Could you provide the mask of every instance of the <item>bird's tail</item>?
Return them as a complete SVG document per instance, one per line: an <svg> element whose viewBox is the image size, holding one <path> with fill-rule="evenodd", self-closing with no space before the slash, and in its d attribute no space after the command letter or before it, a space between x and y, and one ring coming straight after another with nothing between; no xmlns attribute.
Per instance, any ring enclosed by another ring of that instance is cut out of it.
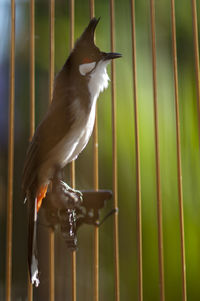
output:
<svg viewBox="0 0 200 301"><path fill-rule="evenodd" d="M31 283L35 285L36 287L39 285L38 268L38 263L37 244L37 198L33 198L32 200L28 200L29 211L28 232L28 264L30 276Z"/></svg>
<svg viewBox="0 0 200 301"><path fill-rule="evenodd" d="M36 287L39 285L38 266L38 261L37 240L37 220L38 212L41 206L43 198L44 199L45 198L48 186L49 185L43 185L45 186L41 186L36 197L32 194L32 195L28 197L28 210L29 214L28 229L28 264L30 276L31 283L35 285Z"/></svg>

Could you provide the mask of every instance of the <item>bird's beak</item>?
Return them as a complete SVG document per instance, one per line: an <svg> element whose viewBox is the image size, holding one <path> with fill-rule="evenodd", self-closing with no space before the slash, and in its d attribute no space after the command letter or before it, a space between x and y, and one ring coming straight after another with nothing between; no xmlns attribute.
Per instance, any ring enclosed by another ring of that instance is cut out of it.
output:
<svg viewBox="0 0 200 301"><path fill-rule="evenodd" d="M109 60L118 58L122 57L122 54L118 53L111 52L109 53L103 53L104 60Z"/></svg>

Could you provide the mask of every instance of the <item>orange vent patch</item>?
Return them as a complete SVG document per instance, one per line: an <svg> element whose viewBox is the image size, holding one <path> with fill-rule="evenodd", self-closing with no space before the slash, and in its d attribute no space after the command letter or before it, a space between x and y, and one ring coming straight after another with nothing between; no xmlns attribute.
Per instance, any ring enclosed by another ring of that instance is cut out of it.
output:
<svg viewBox="0 0 200 301"><path fill-rule="evenodd" d="M48 186L49 185L44 185L46 186L41 186L41 187L37 196L37 212L38 212L42 204L42 200L45 198Z"/></svg>

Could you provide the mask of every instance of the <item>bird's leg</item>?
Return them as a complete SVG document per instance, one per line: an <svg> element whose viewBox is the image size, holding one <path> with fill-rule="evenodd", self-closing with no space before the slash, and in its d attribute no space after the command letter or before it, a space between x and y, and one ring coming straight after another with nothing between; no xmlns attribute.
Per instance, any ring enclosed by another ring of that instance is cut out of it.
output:
<svg viewBox="0 0 200 301"><path fill-rule="evenodd" d="M75 194L79 196L79 199L80 197L82 201L82 197L83 195L81 191L71 188L68 184L61 180L60 182L62 182L63 188L64 186L66 190L71 193Z"/></svg>
<svg viewBox="0 0 200 301"><path fill-rule="evenodd" d="M75 209L73 208L79 207L82 202L82 193L69 187L62 179L62 172L61 170L57 170L54 175L53 179L52 180L52 188L50 192L49 192L47 196L50 201L54 207L61 208L66 208L71 209L69 208Z"/></svg>

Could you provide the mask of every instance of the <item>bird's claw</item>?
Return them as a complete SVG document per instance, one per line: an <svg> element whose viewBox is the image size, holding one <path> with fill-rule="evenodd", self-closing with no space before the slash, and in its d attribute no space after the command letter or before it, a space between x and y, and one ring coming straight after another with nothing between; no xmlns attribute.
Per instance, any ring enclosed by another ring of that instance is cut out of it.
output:
<svg viewBox="0 0 200 301"><path fill-rule="evenodd" d="M64 182L62 181L60 181L61 188L63 192L66 196L71 196L72 198L70 199L74 199L75 202L74 203L75 207L80 205L83 201L83 195L81 191L77 190L76 190L72 188Z"/></svg>
<svg viewBox="0 0 200 301"><path fill-rule="evenodd" d="M80 191L73 189L67 185L64 181L60 180L58 181L54 181L53 183L52 190L48 192L47 197L49 199L53 206L59 208L74 209L78 207L82 204L83 200L82 194Z"/></svg>

